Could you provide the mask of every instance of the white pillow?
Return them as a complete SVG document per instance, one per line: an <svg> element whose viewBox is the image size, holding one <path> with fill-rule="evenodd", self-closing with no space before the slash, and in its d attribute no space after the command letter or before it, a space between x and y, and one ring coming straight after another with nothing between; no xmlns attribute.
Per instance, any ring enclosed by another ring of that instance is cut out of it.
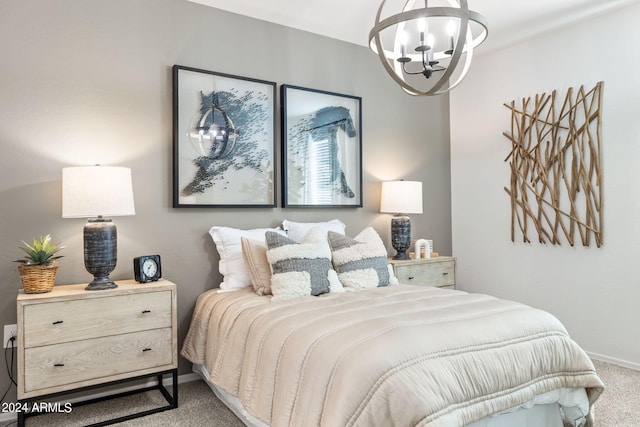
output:
<svg viewBox="0 0 640 427"><path fill-rule="evenodd" d="M279 228L265 228L244 230L229 227L213 226L209 231L220 256L219 271L224 277L223 281L220 285L220 290L235 290L252 286L248 270L244 261L242 252L241 237L260 241L264 241L266 231L272 231L285 235L284 231Z"/></svg>
<svg viewBox="0 0 640 427"><path fill-rule="evenodd" d="M300 242L312 228L319 228L324 232L325 236L330 231L345 235L345 224L337 219L324 222L297 222L289 221L285 219L282 224L287 236L296 242Z"/></svg>

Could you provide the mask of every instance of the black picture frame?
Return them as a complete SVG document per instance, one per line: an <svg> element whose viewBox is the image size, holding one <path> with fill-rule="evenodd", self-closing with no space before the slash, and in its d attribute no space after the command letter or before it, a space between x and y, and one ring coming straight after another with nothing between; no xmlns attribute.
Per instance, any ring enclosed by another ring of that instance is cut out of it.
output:
<svg viewBox="0 0 640 427"><path fill-rule="evenodd" d="M173 65L173 208L189 207L276 207L276 114L276 83L272 82L178 65Z"/></svg>
<svg viewBox="0 0 640 427"><path fill-rule="evenodd" d="M282 157L282 207L344 207L357 208L362 206L362 101L361 97L290 85L281 85L280 90L281 107Z"/></svg>

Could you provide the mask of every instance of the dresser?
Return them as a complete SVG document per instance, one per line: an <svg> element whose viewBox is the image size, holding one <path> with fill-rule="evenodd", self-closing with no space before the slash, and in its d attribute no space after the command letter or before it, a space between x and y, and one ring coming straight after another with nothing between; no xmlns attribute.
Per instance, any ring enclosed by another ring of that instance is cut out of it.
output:
<svg viewBox="0 0 640 427"><path fill-rule="evenodd" d="M156 388L162 392L169 405L157 409L162 410L177 407L177 362L176 285L166 280L143 284L128 280L117 282L118 288L99 291L85 291L86 284L55 286L51 292L39 294L26 294L20 290L17 298L18 398L24 408L28 408L28 402L35 402L56 395L90 389L148 377L157 377L157 386L141 389L142 392ZM169 394L162 384L163 375L173 375L173 395ZM19 424L24 424L24 416L33 415L22 411L19 414ZM136 415L124 417L130 420Z"/></svg>
<svg viewBox="0 0 640 427"><path fill-rule="evenodd" d="M425 259L397 260L389 259L389 263L393 266L394 272L400 284L410 284L424 286L433 286L445 288L455 289L456 284L455 277L455 257L439 256L433 258Z"/></svg>

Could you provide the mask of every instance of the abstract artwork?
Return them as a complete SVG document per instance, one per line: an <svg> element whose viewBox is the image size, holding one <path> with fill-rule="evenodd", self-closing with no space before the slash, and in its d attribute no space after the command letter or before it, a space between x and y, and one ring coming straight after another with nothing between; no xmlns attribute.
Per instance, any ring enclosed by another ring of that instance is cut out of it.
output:
<svg viewBox="0 0 640 427"><path fill-rule="evenodd" d="M362 207L361 98L353 96L287 85L281 85L283 151L283 207Z"/></svg>
<svg viewBox="0 0 640 427"><path fill-rule="evenodd" d="M603 82L599 82L590 90L569 88L563 101L558 98L556 92L538 94L533 98L524 98L518 106L515 100L505 105L512 113L510 132L503 133L511 145L511 151L505 160L509 164L511 172L510 186L504 188L511 198L511 240L515 242L516 224L520 230L524 242L530 243L530 234L537 234L539 243L561 244L562 237L572 246L578 241L584 246L589 246L593 240L598 248L603 244L602 227L603 222L602 152L601 139Z"/></svg>
<svg viewBox="0 0 640 427"><path fill-rule="evenodd" d="M175 65L173 69L174 161L174 178L173 207L275 207L275 181L274 170L275 148L275 83Z"/></svg>

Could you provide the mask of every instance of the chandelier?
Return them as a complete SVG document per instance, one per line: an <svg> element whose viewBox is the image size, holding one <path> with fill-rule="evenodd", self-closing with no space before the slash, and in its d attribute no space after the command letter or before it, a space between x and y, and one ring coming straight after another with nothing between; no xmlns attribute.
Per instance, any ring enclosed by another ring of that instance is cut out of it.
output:
<svg viewBox="0 0 640 427"><path fill-rule="evenodd" d="M437 95L450 91L462 81L470 66L474 49L486 39L488 32L487 21L482 15L468 8L467 0L440 0L438 6L428 6L428 0L424 0L424 7L421 7L422 0L382 0L376 16L376 22L369 34L369 46L379 57L386 71L410 95ZM387 10L395 6L401 9L400 13L389 15Z"/></svg>

